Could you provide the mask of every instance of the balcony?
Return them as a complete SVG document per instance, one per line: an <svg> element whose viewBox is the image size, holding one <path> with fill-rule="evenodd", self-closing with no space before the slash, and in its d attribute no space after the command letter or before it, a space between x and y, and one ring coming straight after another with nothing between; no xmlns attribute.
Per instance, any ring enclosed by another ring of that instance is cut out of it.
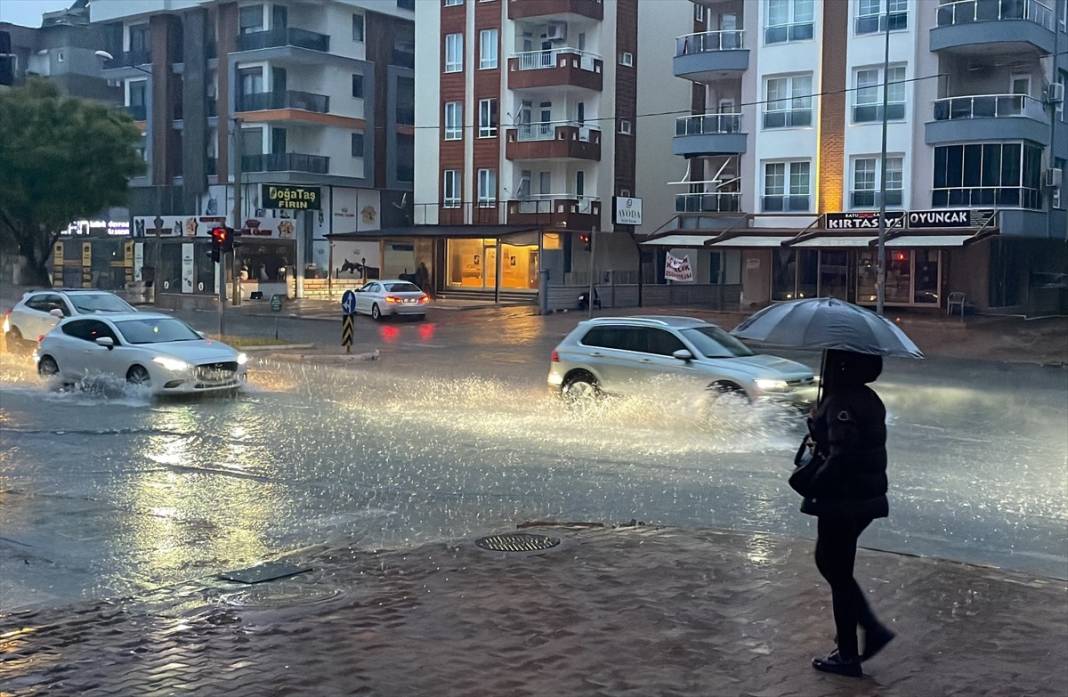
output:
<svg viewBox="0 0 1068 697"><path fill-rule="evenodd" d="M122 52L115 54L113 58L104 61L104 69L112 69L126 67L130 67L150 64L152 60L150 51L146 49L138 50Z"/></svg>
<svg viewBox="0 0 1068 697"><path fill-rule="evenodd" d="M925 124L925 142L930 145L978 141L984 142L1008 140L1023 140L1048 145L1050 135L1050 120L1041 101L1025 95L1002 95L990 95L951 97L935 100L933 110L934 120Z"/></svg>
<svg viewBox="0 0 1068 697"><path fill-rule="evenodd" d="M986 52L993 48L999 52L1012 53L1036 53L1047 56L1054 52L1055 32L1055 15L1051 7L1036 0L962 0L938 5L935 27L930 30L930 50L974 55Z"/></svg>
<svg viewBox="0 0 1068 697"><path fill-rule="evenodd" d="M711 155L734 155L746 153L747 134L741 132L741 113L730 114L709 114L680 117L676 119L675 134L672 145L672 154L688 157Z"/></svg>
<svg viewBox="0 0 1068 697"><path fill-rule="evenodd" d="M329 97L325 95L290 90L286 91L243 94L237 95L237 112L259 111L275 109L295 109L312 112L321 113L329 113Z"/></svg>
<svg viewBox="0 0 1068 697"><path fill-rule="evenodd" d="M318 174L327 174L329 166L329 157L297 153L273 153L269 154L247 155L242 156L242 169L246 172L274 172L291 171Z"/></svg>
<svg viewBox="0 0 1068 697"><path fill-rule="evenodd" d="M593 54L572 48L561 48L549 50L519 53L508 59L508 87L514 90L536 88L574 88L601 91L603 86L603 61Z"/></svg>
<svg viewBox="0 0 1068 697"><path fill-rule="evenodd" d="M749 50L744 47L744 32L740 29L697 33L676 37L676 49L673 61L673 71L675 76L703 83L727 77L738 77L749 67Z"/></svg>
<svg viewBox="0 0 1068 697"><path fill-rule="evenodd" d="M676 212L681 213L738 213L741 208L741 192L697 192L676 194L675 205Z"/></svg>
<svg viewBox="0 0 1068 697"><path fill-rule="evenodd" d="M329 36L297 28L279 28L268 30L242 34L237 37L237 51L248 51L269 48L290 46L323 52L329 52Z"/></svg>
<svg viewBox="0 0 1068 697"><path fill-rule="evenodd" d="M568 159L600 161L601 154L600 130L576 124L570 125L558 125L550 123L521 124L518 128L507 129L506 156L508 160L527 160Z"/></svg>
<svg viewBox="0 0 1068 697"><path fill-rule="evenodd" d="M135 121L145 121L147 117L147 111L146 106L142 104L143 105L129 105L122 107L122 110Z"/></svg>
<svg viewBox="0 0 1068 697"><path fill-rule="evenodd" d="M588 197L581 197L568 194L540 195L522 200L511 200L507 202L507 214L508 224L517 225L534 225L573 230L590 230L601 225L601 205L599 199Z"/></svg>
<svg viewBox="0 0 1068 697"><path fill-rule="evenodd" d="M512 20L568 14L578 15L599 21L603 19L603 0L508 0L508 18Z"/></svg>

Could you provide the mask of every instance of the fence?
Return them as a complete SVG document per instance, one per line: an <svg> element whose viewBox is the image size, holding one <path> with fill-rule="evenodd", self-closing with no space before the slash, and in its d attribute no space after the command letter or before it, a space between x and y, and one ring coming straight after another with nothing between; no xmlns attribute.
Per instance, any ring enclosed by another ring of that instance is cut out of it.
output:
<svg viewBox="0 0 1068 697"><path fill-rule="evenodd" d="M689 306L701 306L717 310L737 310L740 306L741 285L683 284L646 284L640 287L636 284L622 284L600 283L595 286L596 294L602 309L613 308L666 306L670 305ZM579 296L589 291L589 285L571 285L549 286L545 307L550 311L577 309ZM641 301L639 306L639 292Z"/></svg>

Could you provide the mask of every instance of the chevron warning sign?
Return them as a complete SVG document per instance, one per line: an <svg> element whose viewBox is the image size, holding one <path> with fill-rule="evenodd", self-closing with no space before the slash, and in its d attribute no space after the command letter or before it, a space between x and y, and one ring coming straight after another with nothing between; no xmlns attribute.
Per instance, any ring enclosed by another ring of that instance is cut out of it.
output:
<svg viewBox="0 0 1068 697"><path fill-rule="evenodd" d="M345 348L347 353L351 353L351 347L353 342L354 328L354 321L355 315L349 314L343 316L342 322L341 343Z"/></svg>

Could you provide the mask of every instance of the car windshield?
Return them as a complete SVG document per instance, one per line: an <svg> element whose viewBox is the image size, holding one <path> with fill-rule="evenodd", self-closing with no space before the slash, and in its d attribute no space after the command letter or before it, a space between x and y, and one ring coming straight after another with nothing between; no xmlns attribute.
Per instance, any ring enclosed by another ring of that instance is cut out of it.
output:
<svg viewBox="0 0 1068 697"><path fill-rule="evenodd" d="M186 324L180 320L169 318L148 318L116 322L117 327L128 344L143 344L201 340L203 338Z"/></svg>
<svg viewBox="0 0 1068 697"><path fill-rule="evenodd" d="M96 293L88 294L78 293L68 295L69 300L80 314L105 313L115 313L136 312L135 308L117 296L105 293Z"/></svg>
<svg viewBox="0 0 1068 697"><path fill-rule="evenodd" d="M399 282L395 283L384 283L385 288L388 292L405 293L418 293L423 291L417 286L408 282Z"/></svg>
<svg viewBox="0 0 1068 697"><path fill-rule="evenodd" d="M754 355L752 351L740 341L718 327L712 326L685 329L680 333L706 358L725 358L749 356Z"/></svg>

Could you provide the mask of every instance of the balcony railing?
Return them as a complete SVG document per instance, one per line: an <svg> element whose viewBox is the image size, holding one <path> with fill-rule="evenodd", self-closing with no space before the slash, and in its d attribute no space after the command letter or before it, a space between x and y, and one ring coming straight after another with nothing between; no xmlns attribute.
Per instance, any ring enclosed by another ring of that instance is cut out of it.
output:
<svg viewBox="0 0 1068 697"><path fill-rule="evenodd" d="M552 213L559 213L589 215L599 214L599 207L600 203L598 198L564 193L562 194L537 194L531 195L524 199L509 201L509 214L531 214L548 215Z"/></svg>
<svg viewBox="0 0 1068 697"><path fill-rule="evenodd" d="M559 66L558 56L576 56L580 59L578 66L583 70L593 72L597 70L597 65L600 61L600 57L595 54L573 48L565 47L556 49L523 52L515 54L517 71L553 69Z"/></svg>
<svg viewBox="0 0 1068 697"><path fill-rule="evenodd" d="M721 30L688 34L676 38L676 56L696 54L715 51L744 49L744 30Z"/></svg>
<svg viewBox="0 0 1068 697"><path fill-rule="evenodd" d="M705 212L740 212L741 192L693 192L676 194L675 202L676 212L682 213Z"/></svg>
<svg viewBox="0 0 1068 697"><path fill-rule="evenodd" d="M520 124L516 129L516 138L517 142L548 141L555 140L561 137L557 130L561 127L568 127L577 130L577 140L581 142L590 142L594 132L599 134L599 130L576 122L537 122L539 123Z"/></svg>
<svg viewBox="0 0 1068 697"><path fill-rule="evenodd" d="M765 35L765 43L770 44L783 42L808 40L813 38L813 21L808 21L768 26L764 29Z"/></svg>
<svg viewBox="0 0 1068 697"><path fill-rule="evenodd" d="M700 135L731 134L740 132L741 118L741 113L725 113L723 114L708 114L679 117L676 120L675 136Z"/></svg>
<svg viewBox="0 0 1068 697"><path fill-rule="evenodd" d="M123 107L123 111L136 121L145 121L147 116L146 105L128 105Z"/></svg>
<svg viewBox="0 0 1068 697"><path fill-rule="evenodd" d="M810 210L810 198L809 194L798 195L791 195L783 194L781 195L764 195L762 198L762 209L766 212L806 212Z"/></svg>
<svg viewBox="0 0 1068 697"><path fill-rule="evenodd" d="M962 119L1026 117L1045 122L1047 117L1042 101L1029 96L1014 94L997 94L941 98L934 102L934 119L938 121Z"/></svg>
<svg viewBox="0 0 1068 697"><path fill-rule="evenodd" d="M1055 14L1052 8L1036 0L961 0L943 4L937 8L937 27L951 26L978 22L1016 20L1031 21L1053 32L1055 23Z"/></svg>
<svg viewBox="0 0 1068 697"><path fill-rule="evenodd" d="M804 109L778 110L769 110L764 112L763 125L766 129L772 128L803 127L811 126L812 122L812 108Z"/></svg>
<svg viewBox="0 0 1068 697"><path fill-rule="evenodd" d="M956 187L952 188L932 188L932 207L989 207L1039 209L1043 206L1041 189L1025 187Z"/></svg>
<svg viewBox="0 0 1068 697"><path fill-rule="evenodd" d="M298 28L277 28L263 31L241 34L237 37L237 50L245 51L284 46L292 46L329 53L329 36Z"/></svg>
<svg viewBox="0 0 1068 697"><path fill-rule="evenodd" d="M281 92L269 92L245 94L239 94L237 100L237 111L253 111L288 108L327 114L329 110L329 97L325 95L290 90Z"/></svg>
<svg viewBox="0 0 1068 697"><path fill-rule="evenodd" d="M329 157L297 153L272 153L268 154L248 155L242 156L242 167L244 171L254 172L297 171L318 174L327 174L329 167Z"/></svg>
<svg viewBox="0 0 1068 697"><path fill-rule="evenodd" d="M151 53L148 49L139 50L120 52L110 59L105 61L104 68L114 68L134 66L152 63Z"/></svg>
<svg viewBox="0 0 1068 697"><path fill-rule="evenodd" d="M868 123L882 120L883 107L881 103L859 104L855 104L853 108L853 121L857 123ZM889 102L886 110L887 120L903 120L905 117L905 104L902 102Z"/></svg>

